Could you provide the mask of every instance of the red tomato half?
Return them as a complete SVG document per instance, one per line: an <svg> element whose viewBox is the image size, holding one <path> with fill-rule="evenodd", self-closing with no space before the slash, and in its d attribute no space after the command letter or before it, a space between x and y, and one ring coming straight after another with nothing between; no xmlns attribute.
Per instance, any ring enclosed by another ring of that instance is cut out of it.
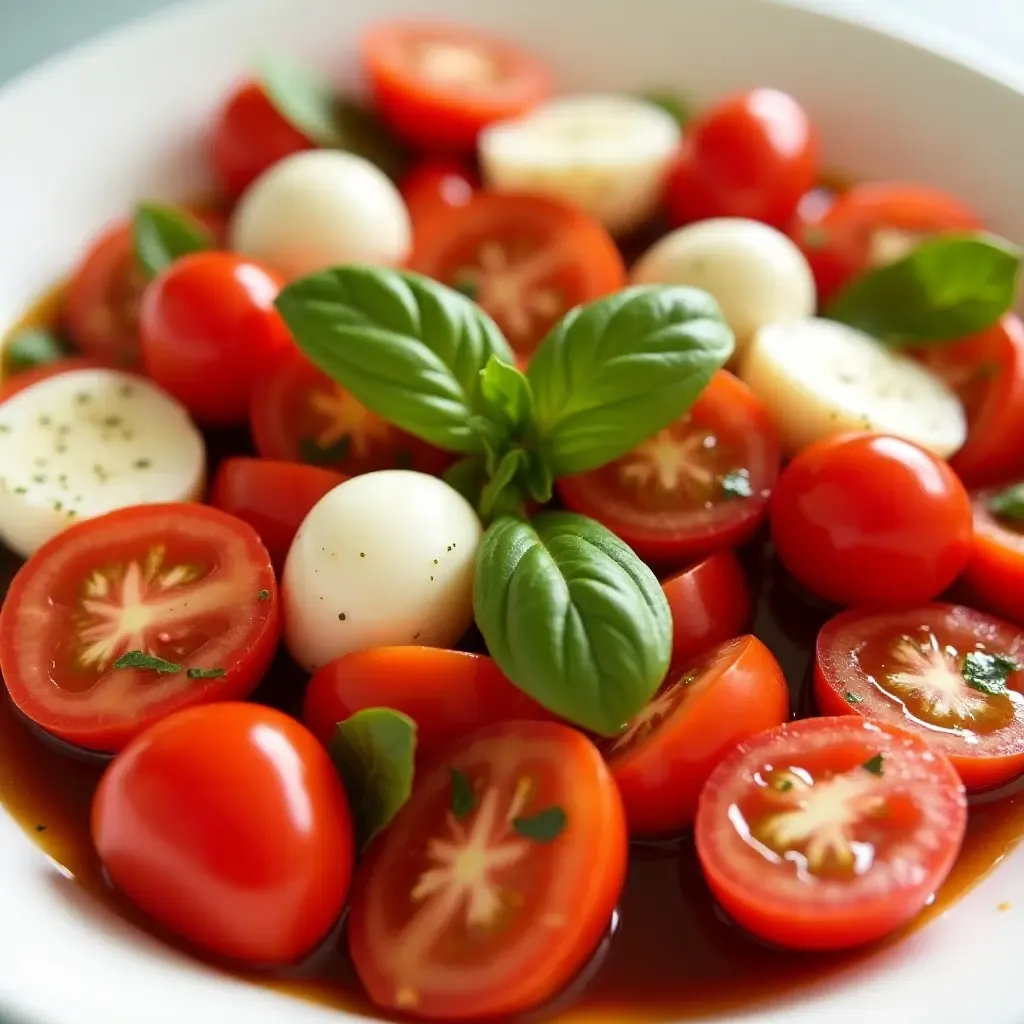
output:
<svg viewBox="0 0 1024 1024"><path fill-rule="evenodd" d="M417 775L412 796L386 831L372 844L353 885L348 922L349 948L359 977L377 1007L429 1017L478 1021L522 1012L549 1000L584 966L606 934L625 879L627 842L621 797L596 748L580 732L558 723L522 722L491 726L466 736L432 771Z"/></svg>
<svg viewBox="0 0 1024 1024"><path fill-rule="evenodd" d="M783 672L767 647L751 635L727 641L688 666L685 671L674 677L606 749L606 758L624 802L631 836L656 836L679 833L693 823L701 790L715 766L741 742L789 719L789 694Z"/></svg>
<svg viewBox="0 0 1024 1024"><path fill-rule="evenodd" d="M295 533L313 506L327 493L345 481L346 477L331 470L295 463L239 457L225 459L220 463L210 491L209 504L247 522L255 529L269 553L276 572L280 573Z"/></svg>
<svg viewBox="0 0 1024 1024"><path fill-rule="evenodd" d="M84 356L69 356L50 363L19 372L4 380L0 388L0 402L5 401L33 384L65 372L77 370L99 368L106 365L99 360Z"/></svg>
<svg viewBox="0 0 1024 1024"><path fill-rule="evenodd" d="M669 564L742 543L753 534L765 515L770 493L778 476L781 455L778 434L763 404L747 386L727 371L718 371L686 415L618 460L586 474L557 481L559 493L569 509L593 517L626 541L644 560Z"/></svg>
<svg viewBox="0 0 1024 1024"><path fill-rule="evenodd" d="M918 731L931 747L948 755L969 791L992 788L1024 772L1024 668L1009 672L1003 693L987 692L969 684L969 656L998 655L1024 666L1024 635L1017 627L965 607L939 604L888 613L848 612L837 616L824 625L817 640L815 696L823 714L858 714Z"/></svg>
<svg viewBox="0 0 1024 1024"><path fill-rule="evenodd" d="M280 616L271 559L250 526L218 510L195 504L166 504L131 507L71 526L39 548L16 574L0 611L0 669L14 705L40 727L73 744L113 752L163 716L188 705L243 698L255 688L275 654ZM176 671L115 667L115 662L128 651L140 651L181 667Z"/></svg>
<svg viewBox="0 0 1024 1024"><path fill-rule="evenodd" d="M401 193L408 209L415 231L418 224L437 215L438 211L449 211L469 204L480 187L473 172L461 161L450 158L429 158L420 162L401 182Z"/></svg>
<svg viewBox="0 0 1024 1024"><path fill-rule="evenodd" d="M771 537L784 567L813 593L837 604L902 608L931 600L952 584L966 564L970 551L972 531L971 501L961 482L945 462L911 442L890 436L859 433L828 438L811 445L794 458L781 475L771 501Z"/></svg>
<svg viewBox="0 0 1024 1024"><path fill-rule="evenodd" d="M362 40L363 60L377 111L401 139L426 149L459 149L472 152L479 131L491 123L517 117L543 101L551 91L551 77L544 63L519 48L471 29L438 24L389 22L376 25Z"/></svg>
<svg viewBox="0 0 1024 1024"><path fill-rule="evenodd" d="M948 760L917 736L886 725L851 717L806 720L784 724L740 745L712 774L701 796L696 823L696 848L708 886L724 910L755 936L787 948L819 950L850 947L876 940L905 924L925 907L952 867L964 836L967 812L963 788Z"/></svg>
<svg viewBox="0 0 1024 1024"><path fill-rule="evenodd" d="M226 703L181 711L159 722L130 743L115 759L101 779L91 808L94 844L113 883L154 921L208 953L257 966L283 965L299 960L323 938L339 916L347 894L353 862L352 827L345 793L330 759L308 731L283 713L256 704Z"/></svg>
<svg viewBox="0 0 1024 1024"><path fill-rule="evenodd" d="M461 208L440 211L417 226L410 268L458 289L473 297L497 322L518 356L528 358L548 331L571 308L621 289L625 282L625 267L614 241L601 225L570 205L552 199L511 194L481 193Z"/></svg>
<svg viewBox="0 0 1024 1024"><path fill-rule="evenodd" d="M553 715L507 680L490 657L478 654L417 646L385 647L351 653L325 665L314 674L305 692L302 720L325 746L330 744L337 723L366 708L388 707L408 715L417 723L417 756L423 758L481 726L516 720L551 721Z"/></svg>
<svg viewBox="0 0 1024 1024"><path fill-rule="evenodd" d="M974 531L971 555L962 579L976 599L979 606L1024 626L1024 523L999 517L990 510L989 503L998 491L983 491L973 496L974 520Z"/></svg>

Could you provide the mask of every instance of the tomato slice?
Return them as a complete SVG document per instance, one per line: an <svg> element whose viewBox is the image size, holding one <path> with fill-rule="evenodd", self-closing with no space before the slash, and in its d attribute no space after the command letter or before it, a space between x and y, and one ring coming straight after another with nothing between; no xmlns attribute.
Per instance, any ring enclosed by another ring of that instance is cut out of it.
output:
<svg viewBox="0 0 1024 1024"><path fill-rule="evenodd" d="M349 948L360 979L376 1006L426 1017L472 1020L515 1014L547 1001L585 965L607 931L625 879L627 843L621 798L596 748L579 732L557 723L519 723L494 725L467 736L432 770L417 777L410 800L372 846L353 884L348 923Z"/></svg>
<svg viewBox="0 0 1024 1024"><path fill-rule="evenodd" d="M167 504L130 507L72 526L39 548L16 575L0 611L0 669L14 705L37 725L66 741L94 750L115 751L154 722L173 711L189 705L242 698L254 689L274 656L279 632L279 612L275 581L268 554L250 526L220 511L195 504ZM128 651L140 651L178 666L179 670L114 666Z"/></svg>
<svg viewBox="0 0 1024 1024"><path fill-rule="evenodd" d="M362 55L377 111L400 138L426 149L459 149L472 152L479 131L491 123L519 116L546 99L553 86L548 68L533 55L509 43L485 35L473 29L440 24L387 22L375 26L362 40Z"/></svg>
<svg viewBox="0 0 1024 1024"><path fill-rule="evenodd" d="M626 281L623 260L610 235L601 225L570 205L552 199L510 194L480 193L459 209L440 210L417 226L410 268L470 294L496 321L519 357L528 358L548 331L569 309L620 289Z"/></svg>
<svg viewBox="0 0 1024 1024"><path fill-rule="evenodd" d="M878 939L911 920L929 901L954 864L966 828L966 801L962 785L947 758L933 750L921 737L886 724L848 716L785 723L741 745L711 774L700 800L696 824L697 852L705 878L718 903L742 926L761 939L789 948L818 950L850 947Z"/></svg>
<svg viewBox="0 0 1024 1024"><path fill-rule="evenodd" d="M463 161L450 158L426 158L411 170L401 182L401 192L416 231L418 224L436 215L438 210L449 211L470 203L480 187L475 175Z"/></svg>
<svg viewBox="0 0 1024 1024"><path fill-rule="evenodd" d="M381 469L407 468L437 475L452 463L453 457L394 427L369 410L296 351L289 351L254 384L251 409L251 428L257 452L264 458L290 462L303 462L333 469L350 476Z"/></svg>
<svg viewBox="0 0 1024 1024"><path fill-rule="evenodd" d="M781 456L778 434L763 404L747 386L727 371L718 371L687 414L622 458L588 473L558 481L558 491L567 508L593 517L629 543L642 558L658 563L671 563L742 543L751 536L763 520L771 490L778 476Z"/></svg>
<svg viewBox="0 0 1024 1024"><path fill-rule="evenodd" d="M902 611L879 613L850 611L832 618L820 631L816 648L815 697L824 714L858 714L920 733L932 748L949 756L969 791L995 787L1024 772L1024 668L1010 672L1002 694L969 686L965 675L966 655L989 654L1007 658L1024 667L1024 636L1014 625L962 606L935 604Z"/></svg>
<svg viewBox="0 0 1024 1024"><path fill-rule="evenodd" d="M700 792L715 766L741 742L789 719L789 694L784 676L776 659L760 640L749 635L726 641L676 675L606 748L606 758L623 799L631 836L655 836L676 834L694 823Z"/></svg>
<svg viewBox="0 0 1024 1024"><path fill-rule="evenodd" d="M989 502L999 490L980 491L973 495L974 529L971 555L962 578L980 607L1011 620L1024 627L1024 524L998 517L989 509Z"/></svg>

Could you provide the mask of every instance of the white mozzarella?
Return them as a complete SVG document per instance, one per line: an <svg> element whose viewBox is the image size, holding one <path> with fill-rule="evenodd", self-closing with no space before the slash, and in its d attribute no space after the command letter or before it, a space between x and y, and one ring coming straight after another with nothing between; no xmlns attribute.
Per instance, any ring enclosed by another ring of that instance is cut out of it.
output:
<svg viewBox="0 0 1024 1024"><path fill-rule="evenodd" d="M314 506L299 529L288 554L282 579L285 641L294 659L309 672L349 652L385 645L418 645L446 647L455 643L471 623L474 561L482 529L475 511L463 497L438 478L407 470L386 470L354 477L329 492Z"/></svg>
<svg viewBox="0 0 1024 1024"><path fill-rule="evenodd" d="M740 365L740 377L761 397L779 428L786 451L793 453L822 438L853 430L891 434L910 440L946 459L965 442L967 430L965 412L958 398L939 377L913 359L890 350L865 333L842 324L815 317L803 320L766 326L756 333Z"/></svg>
<svg viewBox="0 0 1024 1024"><path fill-rule="evenodd" d="M624 234L641 226L656 210L669 167L680 145L680 130L676 121L662 109L645 101L622 96L578 95L553 100L518 119L489 126L479 136L479 155L486 185L494 190L522 192L556 198L575 203L615 234Z"/></svg>
<svg viewBox="0 0 1024 1024"><path fill-rule="evenodd" d="M230 224L232 248L278 271L288 280L326 268L351 263L393 266L405 262L411 247L411 223L403 199L393 183L379 168L360 156L342 151L321 150L296 153L272 166L244 192Z"/></svg>
<svg viewBox="0 0 1024 1024"><path fill-rule="evenodd" d="M784 234L760 222L739 218L721 218L704 221L675 230L658 242L638 261L631 274L633 283L687 285L707 291L718 301L724 316L736 336L737 353L741 353L755 331L767 324L810 317L815 313L816 291L813 276L807 260L797 246Z"/></svg>
<svg viewBox="0 0 1024 1024"><path fill-rule="evenodd" d="M203 439L184 406L153 383L136 376L109 369L83 369L55 375L26 388L0 405L0 541L26 558L46 541L74 523L121 508L142 504L200 500L205 483L205 451Z"/></svg>

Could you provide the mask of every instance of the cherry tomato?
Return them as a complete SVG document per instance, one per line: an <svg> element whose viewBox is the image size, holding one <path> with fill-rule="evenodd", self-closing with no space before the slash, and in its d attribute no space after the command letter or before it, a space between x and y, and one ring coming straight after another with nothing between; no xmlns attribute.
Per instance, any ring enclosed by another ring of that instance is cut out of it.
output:
<svg viewBox="0 0 1024 1024"><path fill-rule="evenodd" d="M91 809L94 844L113 883L155 922L208 953L257 966L283 965L299 960L322 940L340 914L349 888L353 859L352 825L346 795L327 753L300 724L278 711L255 704L225 703L175 712L136 738L116 757L100 781Z"/></svg>
<svg viewBox="0 0 1024 1024"><path fill-rule="evenodd" d="M231 425L247 421L255 380L272 364L277 353L294 347L289 332L273 304L283 281L273 272L239 255L217 252L201 252L179 259L158 276L146 290L140 320L142 357L147 375L184 403L199 422L209 425Z"/></svg>
<svg viewBox="0 0 1024 1024"><path fill-rule="evenodd" d="M228 196L235 200L254 180L275 163L297 152L314 148L314 143L304 134L291 125L275 108L260 85L255 82L245 82L232 92L218 114L210 138L211 159L221 182Z"/></svg>
<svg viewBox="0 0 1024 1024"><path fill-rule="evenodd" d="M438 475L453 461L453 457L398 429L367 409L295 349L283 353L258 379L253 389L251 408L251 428L256 449L263 458L321 465L349 475L389 468L409 468Z"/></svg>
<svg viewBox="0 0 1024 1024"><path fill-rule="evenodd" d="M401 183L401 192L411 217L415 231L417 225L426 219L436 215L438 210L447 211L469 204L480 187L475 175L463 162L450 158L428 158L423 160L407 174Z"/></svg>
<svg viewBox="0 0 1024 1024"><path fill-rule="evenodd" d="M219 466L211 488L209 504L246 522L254 528L267 549L276 572L280 573L295 533L308 513L323 496L348 478L341 474L327 469L295 463L240 457L224 459Z"/></svg>
<svg viewBox="0 0 1024 1024"><path fill-rule="evenodd" d="M377 648L348 654L324 666L315 673L307 686L301 720L326 746L331 742L336 724L357 712L372 707L388 707L408 715L417 723L417 754L421 759L479 727L495 723L517 720L551 720L553 715L507 680L490 657L479 654L417 646Z"/></svg>
<svg viewBox="0 0 1024 1024"><path fill-rule="evenodd" d="M19 372L5 379L0 387L0 402L5 401L34 384L62 373L77 370L99 368L105 365L102 361L86 356L68 356L50 363Z"/></svg>
<svg viewBox="0 0 1024 1024"><path fill-rule="evenodd" d="M666 206L671 220L677 225L714 217L739 217L760 220L781 228L790 221L802 196L813 186L818 174L818 133L802 106L788 94L774 89L759 88L728 99L705 112L687 127L681 154L666 184Z"/></svg>
<svg viewBox="0 0 1024 1024"><path fill-rule="evenodd" d="M876 940L905 924L925 907L954 864L965 833L967 810L963 788L950 762L918 736L889 725L848 716L787 722L744 743L716 767L700 797L695 832L697 851L706 882L722 908L747 930L766 941L788 948L818 950L846 948Z"/></svg>
<svg viewBox="0 0 1024 1024"><path fill-rule="evenodd" d="M928 602L951 584L965 566L971 547L972 517L970 498L949 465L913 443L891 436L858 433L835 436L813 444L797 455L780 476L771 501L771 531L776 550L785 568L812 592L836 604L899 607Z"/></svg>
<svg viewBox="0 0 1024 1024"><path fill-rule="evenodd" d="M759 639L749 635L729 640L703 655L674 677L606 748L606 759L623 799L631 836L657 836L679 833L693 823L701 790L715 766L741 742L789 718L789 694L784 675L773 655Z"/></svg>
<svg viewBox="0 0 1024 1024"><path fill-rule="evenodd" d="M962 579L981 607L1024 626L1024 522L1014 518L996 515L990 508L989 504L999 490L981 491L973 496L974 528L972 551Z"/></svg>
<svg viewBox="0 0 1024 1024"><path fill-rule="evenodd" d="M673 627L672 666L678 666L743 633L750 623L752 612L752 599L748 580L734 552L722 549L662 582L672 615Z"/></svg>
<svg viewBox="0 0 1024 1024"><path fill-rule="evenodd" d="M519 1013L547 1001L584 966L606 934L625 879L627 840L621 797L596 748L578 731L557 723L519 722L490 726L464 737L432 771L418 774L410 800L371 848L354 881L348 921L349 948L358 974L375 1005L390 1011L410 1011L422 1017L476 1020Z"/></svg>
<svg viewBox="0 0 1024 1024"><path fill-rule="evenodd" d="M792 237L805 252L815 277L820 303L825 304L852 279L873 268L904 256L922 241L938 233L978 230L981 226L976 214L954 197L940 190L920 185L889 182L872 182L855 185L837 197L833 205L823 216L804 219L799 215L791 230Z"/></svg>
<svg viewBox="0 0 1024 1024"><path fill-rule="evenodd" d="M41 546L16 574L0 611L0 669L14 705L43 729L76 745L113 752L160 718L187 705L244 698L254 689L269 665L277 645L280 617L274 575L266 549L250 526L218 510L195 504L162 504L123 509L74 525ZM171 664L161 667L117 667L118 658L134 650Z"/></svg>
<svg viewBox="0 0 1024 1024"><path fill-rule="evenodd" d="M544 100L551 93L551 77L545 65L535 57L513 45L471 29L427 23L386 22L375 27L362 40L363 60L378 113L401 139L427 149L458 149L472 152L479 131L493 122L516 118Z"/></svg>
<svg viewBox="0 0 1024 1024"><path fill-rule="evenodd" d="M781 455L778 434L760 399L744 384L727 371L718 371L686 415L618 460L583 475L558 480L558 491L568 509L593 517L630 544L644 560L669 564L742 543L754 533L766 513L769 495L778 475Z"/></svg>

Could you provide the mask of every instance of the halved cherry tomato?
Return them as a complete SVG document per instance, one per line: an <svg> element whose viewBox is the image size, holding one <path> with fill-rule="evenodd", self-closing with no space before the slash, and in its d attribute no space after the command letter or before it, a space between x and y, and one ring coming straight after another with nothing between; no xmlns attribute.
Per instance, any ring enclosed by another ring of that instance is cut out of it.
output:
<svg viewBox="0 0 1024 1024"><path fill-rule="evenodd" d="M257 966L285 965L300 959L322 940L342 911L354 863L352 827L346 796L331 760L309 732L286 714L256 704L224 703L181 711L162 720L131 742L115 759L102 777L92 805L92 834L97 851L113 883L157 923L208 953Z"/></svg>
<svg viewBox="0 0 1024 1024"><path fill-rule="evenodd" d="M823 714L859 714L876 721L891 723L919 732L933 749L948 755L969 791L992 788L1024 772L1024 668L1010 670L1003 688L996 682L983 689L966 681L972 677L967 655L992 654L1024 665L1024 635L1018 627L963 606L935 604L896 612L847 612L830 619L818 634L814 693Z"/></svg>
<svg viewBox="0 0 1024 1024"><path fill-rule="evenodd" d="M67 357L17 373L5 379L0 387L0 402L5 401L33 384L59 374L75 370L99 368L105 365L101 360L85 356L67 356Z"/></svg>
<svg viewBox="0 0 1024 1024"><path fill-rule="evenodd" d="M187 705L244 698L253 690L270 664L278 641L280 617L274 575L266 549L250 526L216 509L194 504L166 504L129 507L70 527L39 548L16 575L0 610L0 669L14 705L40 727L69 742L95 750L115 751L157 720ZM117 659L134 650L171 664L156 667L116 667Z"/></svg>
<svg viewBox="0 0 1024 1024"><path fill-rule="evenodd" d="M705 879L722 908L753 935L787 948L819 950L846 948L873 941L901 927L925 907L952 867L965 834L967 811L964 790L948 758L932 750L921 737L892 726L847 716L785 723L742 744L714 770L702 794L696 820L696 847Z"/></svg>
<svg viewBox="0 0 1024 1024"><path fill-rule="evenodd" d="M642 558L658 563L672 563L742 543L753 534L765 515L770 493L778 476L781 455L778 434L763 404L747 386L727 371L718 371L686 415L618 460L586 474L557 481L560 496L569 509L593 517L630 544Z"/></svg>
<svg viewBox="0 0 1024 1024"><path fill-rule="evenodd" d="M1024 522L999 516L990 511L989 502L999 491L995 489L973 494L974 530L971 555L961 579L981 607L1024 626Z"/></svg>
<svg viewBox="0 0 1024 1024"><path fill-rule="evenodd" d="M401 182L401 192L413 223L414 231L417 225L436 214L438 210L449 211L454 208L465 206L472 200L479 187L475 174L461 161L451 158L427 158L414 167Z"/></svg>
<svg viewBox="0 0 1024 1024"><path fill-rule="evenodd" d="M789 693L782 670L768 648L758 639L749 635L730 640L701 656L676 675L606 748L606 759L623 799L631 836L671 835L682 831L693 823L701 790L715 766L741 742L789 719Z"/></svg>
<svg viewBox="0 0 1024 1024"><path fill-rule="evenodd" d="M671 220L677 225L714 217L739 217L759 220L781 228L791 219L802 196L814 185L818 171L818 137L816 128L801 105L789 94L768 88L757 88L719 103L694 120L686 129L681 154L666 183L666 206Z"/></svg>
<svg viewBox="0 0 1024 1024"><path fill-rule="evenodd" d="M815 594L840 605L903 607L929 601L953 583L966 564L971 547L972 519L970 497L948 464L913 443L892 436L858 433L841 435L815 443L797 455L780 476L771 501L771 533L779 558L790 573Z"/></svg>
<svg viewBox="0 0 1024 1024"><path fill-rule="evenodd" d="M752 614L752 601L749 582L734 552L728 549L717 552L663 581L662 586L668 600L673 622L673 639L671 664L676 667L743 633L749 625Z"/></svg>
<svg viewBox="0 0 1024 1024"><path fill-rule="evenodd" d="M477 301L498 323L517 355L528 358L549 329L572 307L616 291L625 285L625 269L621 255L604 227L573 207L552 199L511 194L479 193L465 207L440 211L417 226L410 268L465 292Z"/></svg>
<svg viewBox="0 0 1024 1024"><path fill-rule="evenodd" d="M412 144L429 149L473 150L479 131L491 123L517 117L543 101L552 90L549 69L533 55L509 43L485 35L473 29L429 23L387 22L375 26L362 40L363 60L377 110L397 135Z"/></svg>
<svg viewBox="0 0 1024 1024"><path fill-rule="evenodd" d="M234 200L258 177L272 165L294 153L314 148L314 142L290 124L276 109L258 82L245 82L232 92L217 115L210 138L210 151L213 165L228 196Z"/></svg>
<svg viewBox="0 0 1024 1024"><path fill-rule="evenodd" d="M423 758L479 727L495 723L519 720L551 721L553 715L507 680L490 657L479 654L416 646L375 648L346 655L318 669L306 687L301 720L327 746L332 740L337 723L364 709L384 706L410 716L417 723L417 756Z"/></svg>
<svg viewBox="0 0 1024 1024"><path fill-rule="evenodd" d="M267 549L276 572L280 573L292 541L303 520L319 499L347 479L344 475L327 469L296 463L233 456L220 462L210 491L209 504L248 523L254 528Z"/></svg>
<svg viewBox="0 0 1024 1024"><path fill-rule="evenodd" d="M889 182L870 182L855 185L837 197L833 205L822 217L805 220L799 216L791 229L792 236L805 253L814 273L820 302L824 304L852 279L870 269L902 257L927 238L945 232L978 230L981 226L977 215L952 195L928 186Z"/></svg>
<svg viewBox="0 0 1024 1024"><path fill-rule="evenodd" d="M527 1010L548 1000L586 964L607 932L626 875L627 841L621 797L597 749L580 732L558 723L520 722L493 725L471 734L449 749L433 770L417 776L411 798L385 833L378 837L355 876L348 920L349 947L358 975L375 1005L390 1011L412 1011L418 1016L477 1021Z"/></svg>
<svg viewBox="0 0 1024 1024"><path fill-rule="evenodd" d="M321 465L349 475L390 468L408 468L439 475L454 460L453 456L397 429L366 408L296 350L284 352L255 382L251 405L251 428L256 449L263 458Z"/></svg>

